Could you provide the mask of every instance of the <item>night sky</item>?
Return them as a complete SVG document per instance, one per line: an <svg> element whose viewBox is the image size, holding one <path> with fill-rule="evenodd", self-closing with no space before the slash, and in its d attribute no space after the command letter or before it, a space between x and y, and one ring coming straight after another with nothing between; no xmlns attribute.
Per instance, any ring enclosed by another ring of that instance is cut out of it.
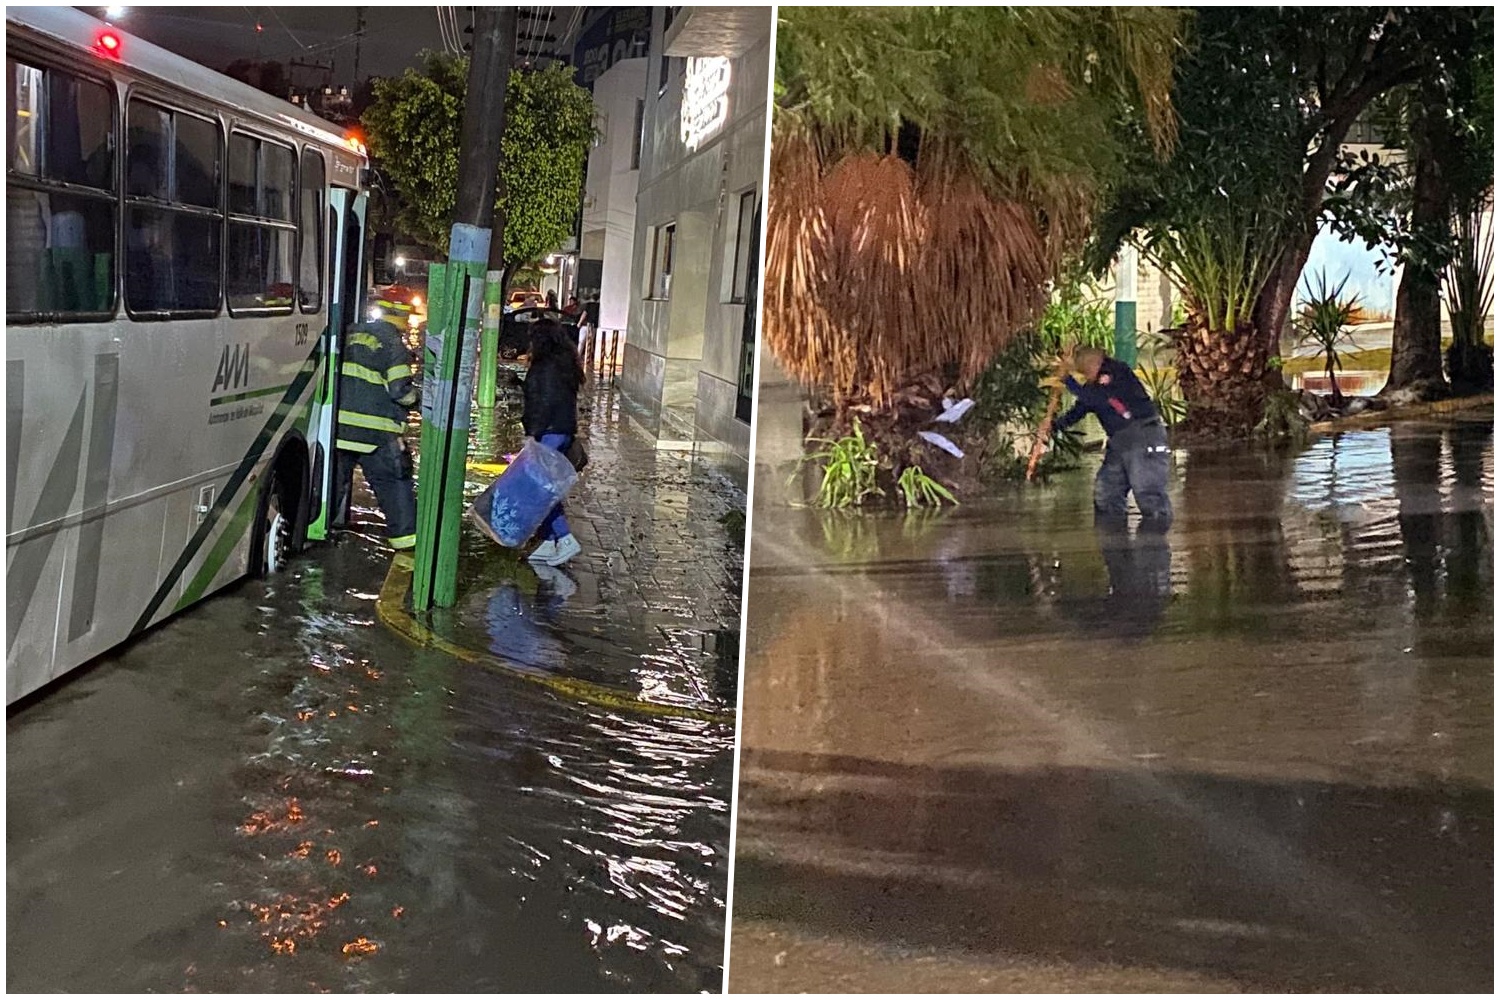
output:
<svg viewBox="0 0 1500 1000"><path fill-rule="evenodd" d="M297 60L333 66L331 82L318 72L293 70L292 81L299 86L329 83L336 85L354 84L365 77L395 75L417 63L417 53L426 48L442 50L443 42L436 7L370 6L365 9L366 31L359 52L358 80L355 76L356 7L348 6L288 7L131 7L115 23L123 30L219 71L238 59L268 59L286 63ZM470 22L466 8L453 8L460 29ZM80 7L92 16L102 16L103 7Z"/></svg>

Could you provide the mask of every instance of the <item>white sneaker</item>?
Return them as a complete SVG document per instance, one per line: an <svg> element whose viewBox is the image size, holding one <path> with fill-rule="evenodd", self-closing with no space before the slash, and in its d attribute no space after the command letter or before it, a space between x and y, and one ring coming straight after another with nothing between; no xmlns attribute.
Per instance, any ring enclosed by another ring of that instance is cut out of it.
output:
<svg viewBox="0 0 1500 1000"><path fill-rule="evenodd" d="M557 554L557 542L549 539L540 543L530 554L527 558L529 562L550 564L551 559Z"/></svg>
<svg viewBox="0 0 1500 1000"><path fill-rule="evenodd" d="M571 533L556 541L554 552L545 559L546 564L553 567L562 566L581 552L581 545Z"/></svg>

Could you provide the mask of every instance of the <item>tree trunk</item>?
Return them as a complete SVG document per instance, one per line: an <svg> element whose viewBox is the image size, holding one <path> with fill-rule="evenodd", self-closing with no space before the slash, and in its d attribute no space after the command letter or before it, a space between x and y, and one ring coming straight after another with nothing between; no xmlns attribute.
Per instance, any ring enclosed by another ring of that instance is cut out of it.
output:
<svg viewBox="0 0 1500 1000"><path fill-rule="evenodd" d="M1389 379L1379 395L1409 401L1432 399L1450 394L1443 373L1441 342L1441 275L1419 261L1407 260L1397 292ZM1434 154L1434 145L1445 108L1441 95L1428 94L1424 109L1425 120L1412 130L1417 147L1411 229L1416 238L1440 238L1448 230L1448 186Z"/></svg>
<svg viewBox="0 0 1500 1000"><path fill-rule="evenodd" d="M1404 268L1396 299L1390 375L1379 396L1388 397L1399 394L1403 401L1416 401L1437 398L1448 394L1448 387L1442 374L1440 292L1438 284L1412 263Z"/></svg>
<svg viewBox="0 0 1500 1000"><path fill-rule="evenodd" d="M1252 324L1243 324L1233 333L1210 330L1200 317L1190 317L1188 326L1177 341L1177 362L1179 383L1188 406L1188 416L1183 428L1190 434L1218 437L1246 437L1260 420L1268 385L1266 338Z"/></svg>
<svg viewBox="0 0 1500 1000"><path fill-rule="evenodd" d="M1252 313L1252 324L1256 330L1261 332L1267 357L1281 355L1281 336L1286 328L1292 304L1316 234L1300 231L1288 240L1270 278L1258 297ZM1281 387L1280 372L1272 370L1267 373L1272 385Z"/></svg>

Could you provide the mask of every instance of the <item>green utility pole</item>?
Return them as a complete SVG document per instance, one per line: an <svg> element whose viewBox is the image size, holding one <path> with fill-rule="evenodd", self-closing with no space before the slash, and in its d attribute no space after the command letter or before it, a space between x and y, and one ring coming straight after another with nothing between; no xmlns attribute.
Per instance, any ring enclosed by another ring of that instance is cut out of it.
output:
<svg viewBox="0 0 1500 1000"><path fill-rule="evenodd" d="M484 271L489 256L506 92L515 44L516 8L481 7L476 11L475 38L467 82L467 98L460 138L458 190L446 269L434 268L429 293L429 327L424 349L423 421L418 506L418 527L412 588L413 607L419 612L456 603L458 551L464 502L463 490L480 331Z"/></svg>
<svg viewBox="0 0 1500 1000"><path fill-rule="evenodd" d="M1115 303L1114 358L1133 368L1137 359L1137 305L1136 288L1137 254L1135 247L1127 245L1121 250L1117 263Z"/></svg>
<svg viewBox="0 0 1500 1000"><path fill-rule="evenodd" d="M490 410L495 406L498 356L498 341L502 321L504 288L502 271L488 270L485 275L484 292L484 308L478 389L478 405L483 410ZM494 233L491 242L499 240L503 234Z"/></svg>

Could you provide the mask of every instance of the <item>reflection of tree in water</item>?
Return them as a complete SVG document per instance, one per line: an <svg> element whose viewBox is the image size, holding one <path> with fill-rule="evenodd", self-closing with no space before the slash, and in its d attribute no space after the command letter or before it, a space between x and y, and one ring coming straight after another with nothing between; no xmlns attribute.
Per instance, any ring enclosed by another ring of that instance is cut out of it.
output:
<svg viewBox="0 0 1500 1000"><path fill-rule="evenodd" d="M1284 452L1235 451L1194 453L1186 463L1182 501L1176 525L1189 540L1187 555L1188 574L1184 604L1198 627L1260 629L1266 627L1265 610L1290 602L1297 592L1282 521L1283 499L1293 456Z"/></svg>
<svg viewBox="0 0 1500 1000"><path fill-rule="evenodd" d="M1459 625L1469 620L1476 610L1488 609L1493 584L1484 574L1492 558L1492 540L1485 516L1484 461L1494 432L1490 424L1459 423L1439 434L1420 426L1396 427L1391 433L1391 453L1398 505L1398 518L1408 577L1414 598L1417 621L1422 624L1445 623ZM1444 444L1449 474L1445 476Z"/></svg>

